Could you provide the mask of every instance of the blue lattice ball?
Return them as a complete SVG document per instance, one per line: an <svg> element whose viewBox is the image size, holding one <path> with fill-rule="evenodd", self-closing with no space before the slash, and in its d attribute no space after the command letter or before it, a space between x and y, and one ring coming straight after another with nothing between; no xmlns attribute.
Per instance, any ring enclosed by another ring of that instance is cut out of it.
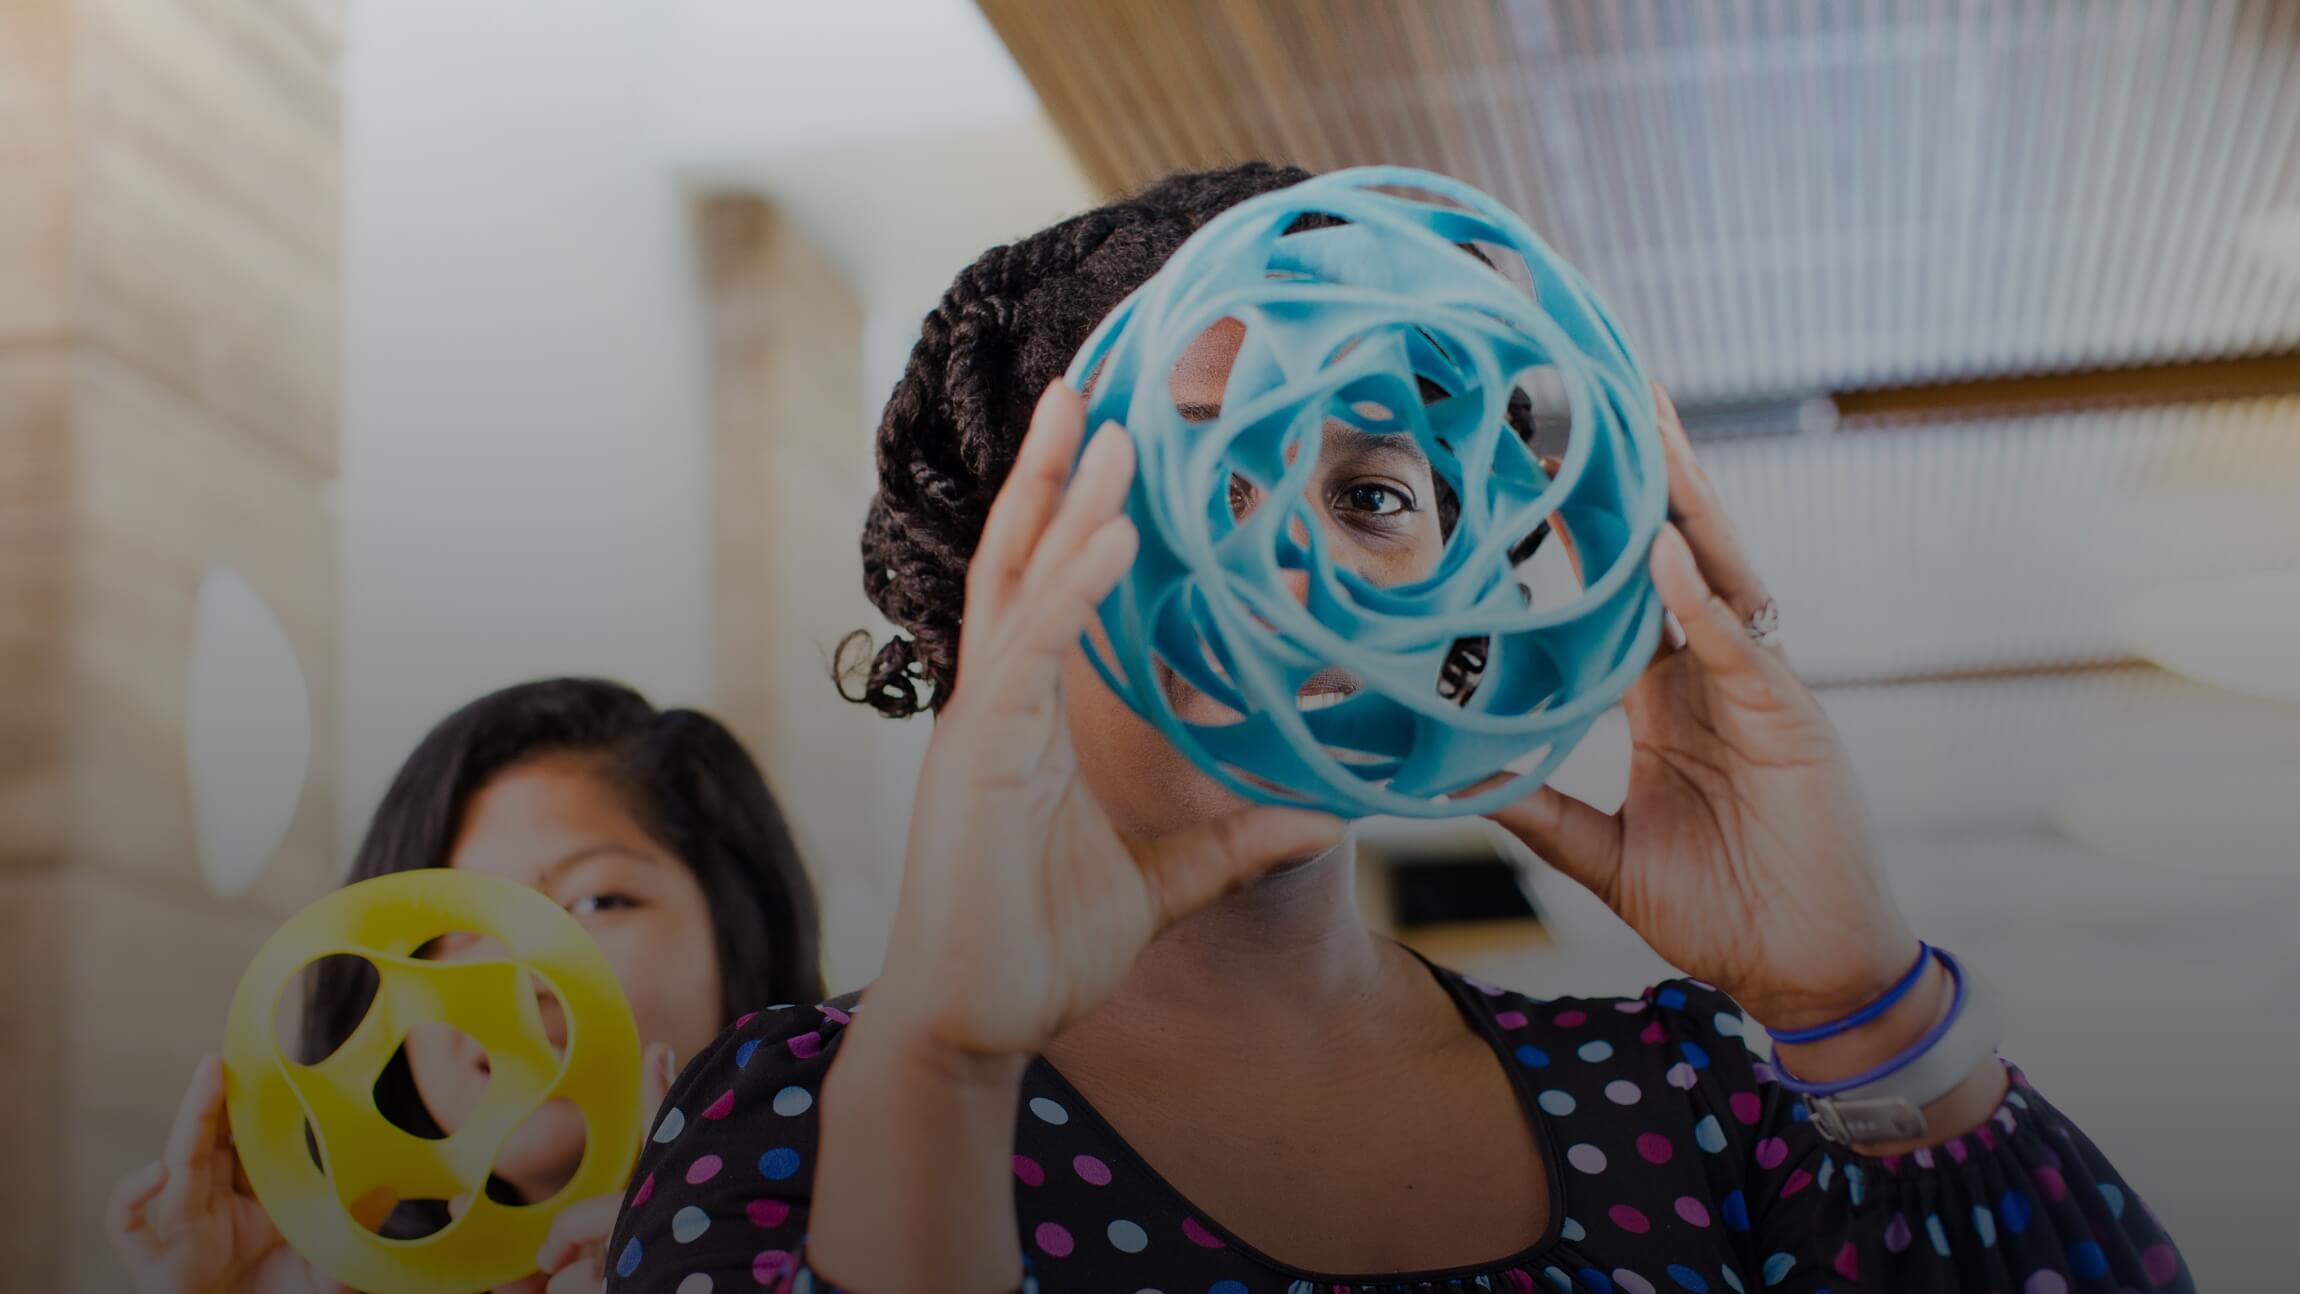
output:
<svg viewBox="0 0 2300 1294"><path fill-rule="evenodd" d="M1523 796L1546 778L1649 661L1663 616L1644 563L1666 512L1666 482L1651 390L1615 326L1578 275L1505 207L1448 177L1402 168L1362 168L1329 174L1243 202L1208 223L1098 327L1073 362L1067 380L1088 392L1088 427L1121 421L1137 446L1138 470L1127 506L1142 539L1138 559L1099 611L1109 654L1089 636L1088 653L1116 694L1222 784L1255 801L1309 805L1342 814L1435 817L1484 812ZM1461 504L1435 573L1408 585L1379 586L1332 561L1305 493L1328 422L1411 439ZM1168 385L1177 360L1200 334L1227 318L1245 327L1216 418L1187 422ZM1584 584L1563 606L1534 606L1514 554L1551 518L1571 539ZM1510 415L1510 395L1543 369L1562 390L1573 431L1553 479L1527 441L1527 419ZM1239 717L1203 724L1176 715L1158 665ZM1312 674L1345 669L1357 687L1338 705L1304 710L1297 697ZM1464 244L1502 249L1523 259L1532 294L1500 270L1503 258L1467 254ZM1252 483L1268 502L1239 516L1230 505L1233 476ZM1507 781L1470 795L1467 788L1514 769ZM1307 598L1289 588L1289 572L1306 572Z"/></svg>

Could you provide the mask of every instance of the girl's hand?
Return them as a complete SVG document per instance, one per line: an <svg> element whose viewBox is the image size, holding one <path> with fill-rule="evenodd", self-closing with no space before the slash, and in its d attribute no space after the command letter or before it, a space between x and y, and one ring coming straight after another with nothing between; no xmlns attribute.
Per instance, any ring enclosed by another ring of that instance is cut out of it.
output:
<svg viewBox="0 0 2300 1294"><path fill-rule="evenodd" d="M538 1273L527 1280L501 1290L496 1294L598 1294L605 1280L606 1251L624 1196L620 1193L596 1196L569 1204L556 1216L536 1256ZM658 1042L649 1046L643 1059L641 1136L653 1129L664 1099L678 1071L670 1045Z"/></svg>
<svg viewBox="0 0 2300 1294"><path fill-rule="evenodd" d="M231 1143L221 1059L210 1055L195 1070L172 1129L164 1158L129 1175L116 1186L107 1213L107 1233L141 1294L336 1294L341 1288L289 1248L262 1207L239 1179L238 1161Z"/></svg>
<svg viewBox="0 0 2300 1294"><path fill-rule="evenodd" d="M1685 646L1665 649L1623 698L1633 746L1629 788L1620 812L1609 815L1548 786L1492 816L1546 860L1596 893L1669 963L1728 992L1771 1030L1795 1029L1838 1018L1881 996L1914 962L1918 944L1890 897L1874 859L1870 828L1852 770L1831 723L1777 648L1759 645L1744 627L1769 599L1665 395L1656 388L1673 519L1653 545L1650 567L1665 607L1683 627Z"/></svg>
<svg viewBox="0 0 2300 1294"><path fill-rule="evenodd" d="M1106 995L1160 930L1273 864L1331 849L1344 834L1338 820L1302 810L1257 808L1151 843L1122 838L1081 781L1058 685L1059 668L1135 555L1137 536L1122 510L1133 468L1132 444L1121 428L1106 424L1071 471L1083 428L1084 399L1059 381L1045 392L970 564L956 684L934 725L917 795L886 972L872 989L870 1018L899 1014L941 1057L1026 1057Z"/></svg>

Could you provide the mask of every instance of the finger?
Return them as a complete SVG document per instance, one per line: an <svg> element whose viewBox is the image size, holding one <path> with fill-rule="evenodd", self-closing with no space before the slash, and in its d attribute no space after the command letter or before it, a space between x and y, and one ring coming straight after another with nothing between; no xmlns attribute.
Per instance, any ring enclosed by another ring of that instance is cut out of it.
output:
<svg viewBox="0 0 2300 1294"><path fill-rule="evenodd" d="M666 1042L650 1044L643 1056L641 1095L642 1109L641 1128L652 1128L678 1072L674 1049Z"/></svg>
<svg viewBox="0 0 2300 1294"><path fill-rule="evenodd" d="M145 1206L158 1194L168 1181L169 1175L165 1162L154 1161L122 1178L111 1193L105 1212L107 1233L116 1241L124 1240L143 1227Z"/></svg>
<svg viewBox="0 0 2300 1294"><path fill-rule="evenodd" d="M1163 926L1190 914L1279 863L1318 856L1342 843L1348 828L1340 819L1315 811L1277 807L1258 807L1229 815L1177 836L1165 838L1145 848L1144 868Z"/></svg>
<svg viewBox="0 0 2300 1294"><path fill-rule="evenodd" d="M1666 609L1677 617L1686 635L1687 648L1704 670L1718 682L1728 700L1744 705L1762 705L1778 699L1776 672L1787 668L1778 656L1755 643L1739 614L1707 584L1683 534L1673 525L1665 525L1654 544L1650 568Z"/></svg>
<svg viewBox="0 0 2300 1294"><path fill-rule="evenodd" d="M1622 856L1622 829L1620 819L1546 784L1525 797L1487 815L1531 849L1536 856L1610 903Z"/></svg>
<svg viewBox="0 0 2300 1294"><path fill-rule="evenodd" d="M586 1255L584 1260L570 1264L551 1276L544 1289L544 1294L598 1294L605 1282L604 1254Z"/></svg>
<svg viewBox="0 0 2300 1294"><path fill-rule="evenodd" d="M1768 595L1707 473L1700 467L1676 409L1657 383L1654 390L1667 471L1670 514L1687 540L1707 583L1745 622L1761 608Z"/></svg>
<svg viewBox="0 0 2300 1294"><path fill-rule="evenodd" d="M968 569L966 615L962 617L962 655L968 632L999 622L1041 536L1063 498L1083 430L1084 397L1059 380L1043 391L1015 462L994 501Z"/></svg>
<svg viewBox="0 0 2300 1294"><path fill-rule="evenodd" d="M222 1143L224 1085L220 1058L209 1054L198 1063L179 1107L163 1157L170 1179L171 1207L188 1214L204 1211L212 1204L215 1187L214 1151Z"/></svg>
<svg viewBox="0 0 2300 1294"><path fill-rule="evenodd" d="M473 1196L469 1193L459 1193L447 1199L447 1207L451 1220L459 1219L469 1207Z"/></svg>
<svg viewBox="0 0 2300 1294"><path fill-rule="evenodd" d="M536 1256L538 1270L548 1274L557 1273L574 1263L587 1247L603 1249L609 1237L621 1203L620 1195L601 1195L578 1201L567 1206L554 1219Z"/></svg>
<svg viewBox="0 0 2300 1294"><path fill-rule="evenodd" d="M1017 624L1001 643L986 685L994 701L1011 697L1035 704L1041 689L1052 684L1064 653L1080 640L1102 601L1132 561L1139 542L1129 518L1112 517L1088 539L1072 560L1051 576L1045 585L1030 589L1014 613Z"/></svg>
<svg viewBox="0 0 2300 1294"><path fill-rule="evenodd" d="M1130 438L1116 423L1106 423L1092 436L1067 492L1028 563L1021 583L1024 593L1049 581L1097 529L1122 511L1132 476L1135 456Z"/></svg>

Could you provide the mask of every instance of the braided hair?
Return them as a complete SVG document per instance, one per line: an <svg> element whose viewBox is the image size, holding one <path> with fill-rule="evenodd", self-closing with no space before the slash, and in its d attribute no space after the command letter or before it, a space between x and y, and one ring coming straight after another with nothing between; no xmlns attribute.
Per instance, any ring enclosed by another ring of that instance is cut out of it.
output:
<svg viewBox="0 0 2300 1294"><path fill-rule="evenodd" d="M942 708L954 684L967 570L991 507L1017 455L1040 393L1062 375L1097 323L1149 278L1206 222L1244 200L1312 178L1307 170L1257 161L1169 176L1126 198L1078 215L1018 241L992 248L961 272L922 324L921 335L888 401L875 439L879 488L868 510L861 543L865 593L902 632L872 653L869 633L857 630L842 642L833 665L845 697L896 719ZM1533 411L1523 392L1512 392L1508 419L1530 442ZM1442 477L1436 483L1440 528L1450 534L1459 501ZM1307 213L1289 226L1288 233L1340 222L1333 217ZM1455 686L1464 701L1482 665L1482 646L1475 661ZM1546 534L1546 523L1511 553L1521 561ZM1424 379L1425 400L1445 393ZM1465 251L1492 266L1480 249L1464 244Z"/></svg>
<svg viewBox="0 0 2300 1294"><path fill-rule="evenodd" d="M1171 175L1134 194L985 253L960 273L922 325L921 335L886 406L875 440L879 488L868 511L861 543L865 592L901 632L870 655L870 637L858 631L842 644L838 660L841 683L861 682L847 697L895 718L941 708L953 686L966 573L991 505L1011 469L1040 393L1063 374L1093 328L1209 219L1249 198L1311 178L1298 168L1251 162L1213 170Z"/></svg>

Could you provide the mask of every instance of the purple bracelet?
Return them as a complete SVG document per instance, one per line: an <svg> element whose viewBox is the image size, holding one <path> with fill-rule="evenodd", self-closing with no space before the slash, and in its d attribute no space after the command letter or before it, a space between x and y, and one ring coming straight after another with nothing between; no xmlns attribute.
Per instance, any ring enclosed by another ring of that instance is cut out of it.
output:
<svg viewBox="0 0 2300 1294"><path fill-rule="evenodd" d="M1920 941L1920 951L1915 961L1902 978L1877 1000L1847 1016L1835 1021L1796 1031L1770 1032L1775 1043L1796 1045L1809 1043L1840 1035L1874 1021L1904 998L1921 979L1934 952L1930 945Z"/></svg>
<svg viewBox="0 0 2300 1294"><path fill-rule="evenodd" d="M1771 1049L1770 1060L1782 1087L1798 1095L1828 1097L1867 1086L1900 1071L1916 1061L1938 1043L1963 1012L1966 1003L1965 982L1961 967L1954 957L1945 951L1927 946L1927 957L1938 960L1949 973L1953 987L1950 1005L1940 1020L1909 1047L1877 1067L1845 1079L1816 1083L1800 1079L1788 1070L1781 1057L1778 1040Z"/></svg>

